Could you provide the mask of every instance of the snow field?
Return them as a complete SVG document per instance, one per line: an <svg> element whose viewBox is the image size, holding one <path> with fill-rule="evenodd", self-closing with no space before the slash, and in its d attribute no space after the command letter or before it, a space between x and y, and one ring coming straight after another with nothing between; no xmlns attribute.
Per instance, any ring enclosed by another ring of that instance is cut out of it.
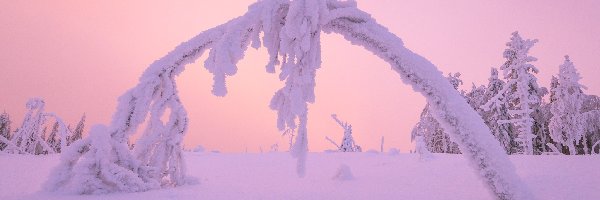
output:
<svg viewBox="0 0 600 200"><path fill-rule="evenodd" d="M449 199L493 199L469 165L467 161L462 155L434 154L435 158L424 162L420 161L418 154L397 154L399 155L364 153L309 153L307 160L307 172L305 178L298 178L295 169L296 161L289 154L284 152L259 154L255 153L192 153L188 152L184 154L187 165L188 175L198 179L199 184L135 193L119 193L103 195L70 195L40 192L42 183L46 180L52 168L58 164L59 155L36 156L0 154L0 200L25 199L82 199L86 200L107 199L250 199ZM537 199L549 200L553 199L568 200L600 199L600 173L596 173L600 157L596 156L509 156L515 166L517 173L527 185ZM333 179L342 164L348 165L352 173L354 179L341 181Z"/></svg>

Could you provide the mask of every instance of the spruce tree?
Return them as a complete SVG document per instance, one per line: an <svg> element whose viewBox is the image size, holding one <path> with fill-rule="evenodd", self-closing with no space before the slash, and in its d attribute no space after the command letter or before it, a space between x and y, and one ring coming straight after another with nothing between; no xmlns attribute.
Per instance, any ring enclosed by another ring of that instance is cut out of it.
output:
<svg viewBox="0 0 600 200"><path fill-rule="evenodd" d="M498 101L497 103L491 104L488 108L483 110L482 117L486 124L490 129L492 133L499 142L508 155L516 152L516 148L514 148L516 145L513 140L515 136L513 130L513 126L509 123L498 123L498 121L508 120L511 117L508 113L508 104L503 101ZM499 92L504 88L506 83L498 77L498 70L495 68L491 68L490 77L488 80L488 85L485 92L484 102L489 102L493 98L498 96L500 100L501 99L505 99L503 95Z"/></svg>
<svg viewBox="0 0 600 200"><path fill-rule="evenodd" d="M1 138L0 139L0 151L3 151L9 144L11 137L11 123L9 114L4 111L0 116L0 137L3 137Z"/></svg>
<svg viewBox="0 0 600 200"><path fill-rule="evenodd" d="M533 74L539 71L534 65L530 63L538 59L528 55L530 49L538 40L522 39L518 32L514 32L511 37L511 41L506 44L508 48L504 50L503 57L507 60L500 68L503 72L504 77L506 80L506 84L502 90L482 107L488 112L492 104L498 104L507 103L510 119L506 120L499 120L498 123L502 124L507 123L511 123L517 132L515 140L517 144L517 153L532 155L534 152L534 145L533 140L536 136L534 130L534 121L532 114L541 105L541 99L548 91L544 88L540 88L537 83L537 79Z"/></svg>
<svg viewBox="0 0 600 200"><path fill-rule="evenodd" d="M73 129L72 135L73 136L69 137L69 144L73 143L73 142L82 138L84 127L85 129L85 124L86 116L84 113L77 125L75 129L74 131Z"/></svg>
<svg viewBox="0 0 600 200"><path fill-rule="evenodd" d="M53 124L52 129L47 139L47 142L50 147L54 149L55 152L60 153L61 151L61 142L59 134L58 136L59 128L59 122L57 121Z"/></svg>
<svg viewBox="0 0 600 200"><path fill-rule="evenodd" d="M550 135L554 141L564 146L568 147L569 154L573 155L577 154L576 144L581 142L586 143L583 139L585 139L583 131L583 123L580 118L581 114L581 108L585 97L582 91L585 87L578 82L581 78L568 56L565 56L565 60L563 64L559 66L559 72L558 77L559 85L555 89L556 100L552 103L551 110L553 116L549 123Z"/></svg>
<svg viewBox="0 0 600 200"><path fill-rule="evenodd" d="M341 144L339 146L339 151L342 152L361 152L362 150L360 146L356 144L353 138L352 133L352 125L347 123L348 122L343 122L338 119L336 114L332 114L331 117L344 129L344 133Z"/></svg>

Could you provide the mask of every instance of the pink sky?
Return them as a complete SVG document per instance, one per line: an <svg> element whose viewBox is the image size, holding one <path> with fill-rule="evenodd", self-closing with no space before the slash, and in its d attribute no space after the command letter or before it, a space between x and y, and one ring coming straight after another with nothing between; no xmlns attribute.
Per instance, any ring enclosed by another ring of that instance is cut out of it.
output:
<svg viewBox="0 0 600 200"><path fill-rule="evenodd" d="M253 0L231 1L36 1L0 1L0 108L11 114L14 129L20 125L25 109L25 102L32 96L46 99L47 111L56 113L72 124L76 124L83 112L88 113L87 125L109 122L116 106L116 98L137 83L137 79L149 64L163 56L177 45L202 31L220 24L244 13ZM565 54L569 54L583 78L581 82L589 88L586 93L600 95L600 21L600 1L426 1L360 0L357 5L406 42L406 46L430 60L444 72L461 72L464 83L462 89L469 89L473 81L476 85L487 84L490 67L498 67L503 63L502 52L512 32L518 30L523 37L540 39L539 43L531 50L531 54L539 59L535 64L541 71L537 76L540 85L548 87L550 76L556 74ZM312 152L333 148L323 137L328 136L339 141L344 131L329 117L333 112L353 125L355 140L365 149L378 149L381 136L386 138L386 148L411 149L410 132L425 104L424 99L401 82L398 75L388 65L360 47L350 45L339 36L323 34L323 66L317 71L316 103L309 106L309 147ZM239 65L238 75L228 79L229 93L224 99L210 95L212 77L202 66L206 55L187 68L178 79L180 95L190 117L190 128L185 139L186 146L190 147L201 144L208 149L230 152L266 150L277 142L282 150L287 149L287 138L282 138L276 128L276 114L267 107L274 92L282 86L276 75L264 73L267 56L265 50L250 49Z"/></svg>

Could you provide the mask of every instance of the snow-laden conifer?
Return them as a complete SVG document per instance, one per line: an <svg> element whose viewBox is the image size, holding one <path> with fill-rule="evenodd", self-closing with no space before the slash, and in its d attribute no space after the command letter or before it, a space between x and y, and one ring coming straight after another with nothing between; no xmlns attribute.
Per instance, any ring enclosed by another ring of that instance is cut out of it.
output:
<svg viewBox="0 0 600 200"><path fill-rule="evenodd" d="M433 158L433 156L429 150L427 149L427 145L423 136L417 135L414 140L415 142L415 150L418 155L419 153L419 157L421 161L425 161L429 160Z"/></svg>
<svg viewBox="0 0 600 200"><path fill-rule="evenodd" d="M516 148L514 148L513 141L514 132L512 124L508 123L498 123L498 121L502 121L510 119L510 115L508 113L508 103L503 101L498 101L490 105L489 109L483 111L482 116L484 120L490 129L492 133L499 142L508 155L516 152ZM498 77L498 71L496 68L492 68L490 74L489 82L485 92L484 102L488 102L495 97L501 99L505 99L503 92L501 95L500 91L505 87L505 82Z"/></svg>
<svg viewBox="0 0 600 200"><path fill-rule="evenodd" d="M82 137L85 126L86 115L84 114L81 118L80 120L73 131L72 130L72 135L70 136L68 141L68 145L72 143L77 140L82 139Z"/></svg>
<svg viewBox="0 0 600 200"><path fill-rule="evenodd" d="M344 133L343 136L342 141L339 146L334 142L330 139L326 137L326 139L330 140L334 145L338 146L338 151L343 152L361 152L362 148L358 145L356 143L353 138L352 133L352 125L342 121L338 119L336 114L332 114L331 117L335 120L338 125L344 129Z"/></svg>
<svg viewBox="0 0 600 200"><path fill-rule="evenodd" d="M507 81L504 87L498 94L488 101L482 108L488 111L492 104L497 104L508 103L508 113L511 119L505 120L498 120L499 124L509 123L513 124L518 133L516 140L519 146L518 153L533 155L533 140L536 136L533 131L534 120L531 115L540 104L541 98L545 92L545 88L539 88L537 84L537 78L531 73L538 73L538 69L530 63L538 59L528 55L530 49L538 40L522 39L518 32L514 32L509 42L506 44L508 48L504 50L503 57L507 60L500 68L503 72L504 77Z"/></svg>
<svg viewBox="0 0 600 200"><path fill-rule="evenodd" d="M8 147L9 145L14 146L10 140L11 138L11 123L9 114L4 111L0 116L0 151L2 151Z"/></svg>
<svg viewBox="0 0 600 200"><path fill-rule="evenodd" d="M59 122L57 121L53 124L52 129L46 140L50 147L54 149L55 152L60 153L61 151L61 142L59 134Z"/></svg>
<svg viewBox="0 0 600 200"><path fill-rule="evenodd" d="M558 82L558 86L554 89L555 97L556 98L551 107L552 117L549 124L550 135L554 141L568 148L571 155L578 154L574 144L581 142L584 137L583 129L584 125L581 116L581 107L585 97L582 91L585 87L578 82L581 78L568 56L565 56L565 60L563 64L559 66Z"/></svg>
<svg viewBox="0 0 600 200"><path fill-rule="evenodd" d="M55 153L54 149L50 147L43 137L43 127L46 120L45 112L44 111L45 103L42 99L38 98L32 98L26 103L26 107L28 110L21 126L18 130L13 137L12 141L17 146L17 152L21 153L30 154L40 154L44 152L49 153Z"/></svg>

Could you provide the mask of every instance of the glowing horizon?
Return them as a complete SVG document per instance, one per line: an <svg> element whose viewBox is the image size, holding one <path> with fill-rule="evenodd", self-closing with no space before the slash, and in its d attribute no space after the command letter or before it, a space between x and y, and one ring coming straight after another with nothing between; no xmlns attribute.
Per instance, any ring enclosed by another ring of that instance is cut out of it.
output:
<svg viewBox="0 0 600 200"><path fill-rule="evenodd" d="M253 0L241 0L235 5L215 2L203 7L205 3L192 1L147 3L123 2L38 2L34 3L20 2L3 3L7 11L0 14L0 41L4 44L0 58L3 62L0 83L6 97L0 98L0 104L11 116L14 130L20 124L28 98L38 96L46 100L46 110L56 113L70 123L75 124L83 112L87 113L87 128L96 123L109 123L116 106L116 98L137 83L137 79L150 63L164 55L178 44L207 29L223 23L244 13ZM549 87L550 76L556 74L565 54L569 54L583 78L582 83L588 87L586 94L600 94L600 80L592 78L599 75L598 68L600 49L600 17L600 2L527 2L509 1L486 3L468 1L454 2L437 2L359 1L358 5L404 40L407 47L429 59L444 73L460 72L465 83L461 88L469 91L472 81L477 85L487 84L490 67L498 67L503 63L502 52L512 32L518 29L524 38L540 39L530 54L539 59L535 64L541 71L537 76L540 86ZM364 150L378 149L381 136L386 138L386 148L399 148L404 152L411 148L410 132L425 104L424 99L401 81L388 65L360 47L353 46L338 35L324 34L322 38L323 63L317 74L316 103L309 106L309 147L312 152L333 148L323 137L341 139L343 131L329 116L333 113L353 125L355 139ZM259 147L267 151L272 144L278 143L281 150L286 150L288 139L281 137L275 126L276 114L268 108L269 99L281 85L276 75L266 73L264 67L267 62L266 51L262 48L258 50L249 49L245 58L240 62L238 74L228 79L229 94L222 98L210 95L212 77L202 66L206 54L178 77L179 90L190 119L190 126L184 142L189 149L200 143L207 149L228 152L259 151Z"/></svg>

